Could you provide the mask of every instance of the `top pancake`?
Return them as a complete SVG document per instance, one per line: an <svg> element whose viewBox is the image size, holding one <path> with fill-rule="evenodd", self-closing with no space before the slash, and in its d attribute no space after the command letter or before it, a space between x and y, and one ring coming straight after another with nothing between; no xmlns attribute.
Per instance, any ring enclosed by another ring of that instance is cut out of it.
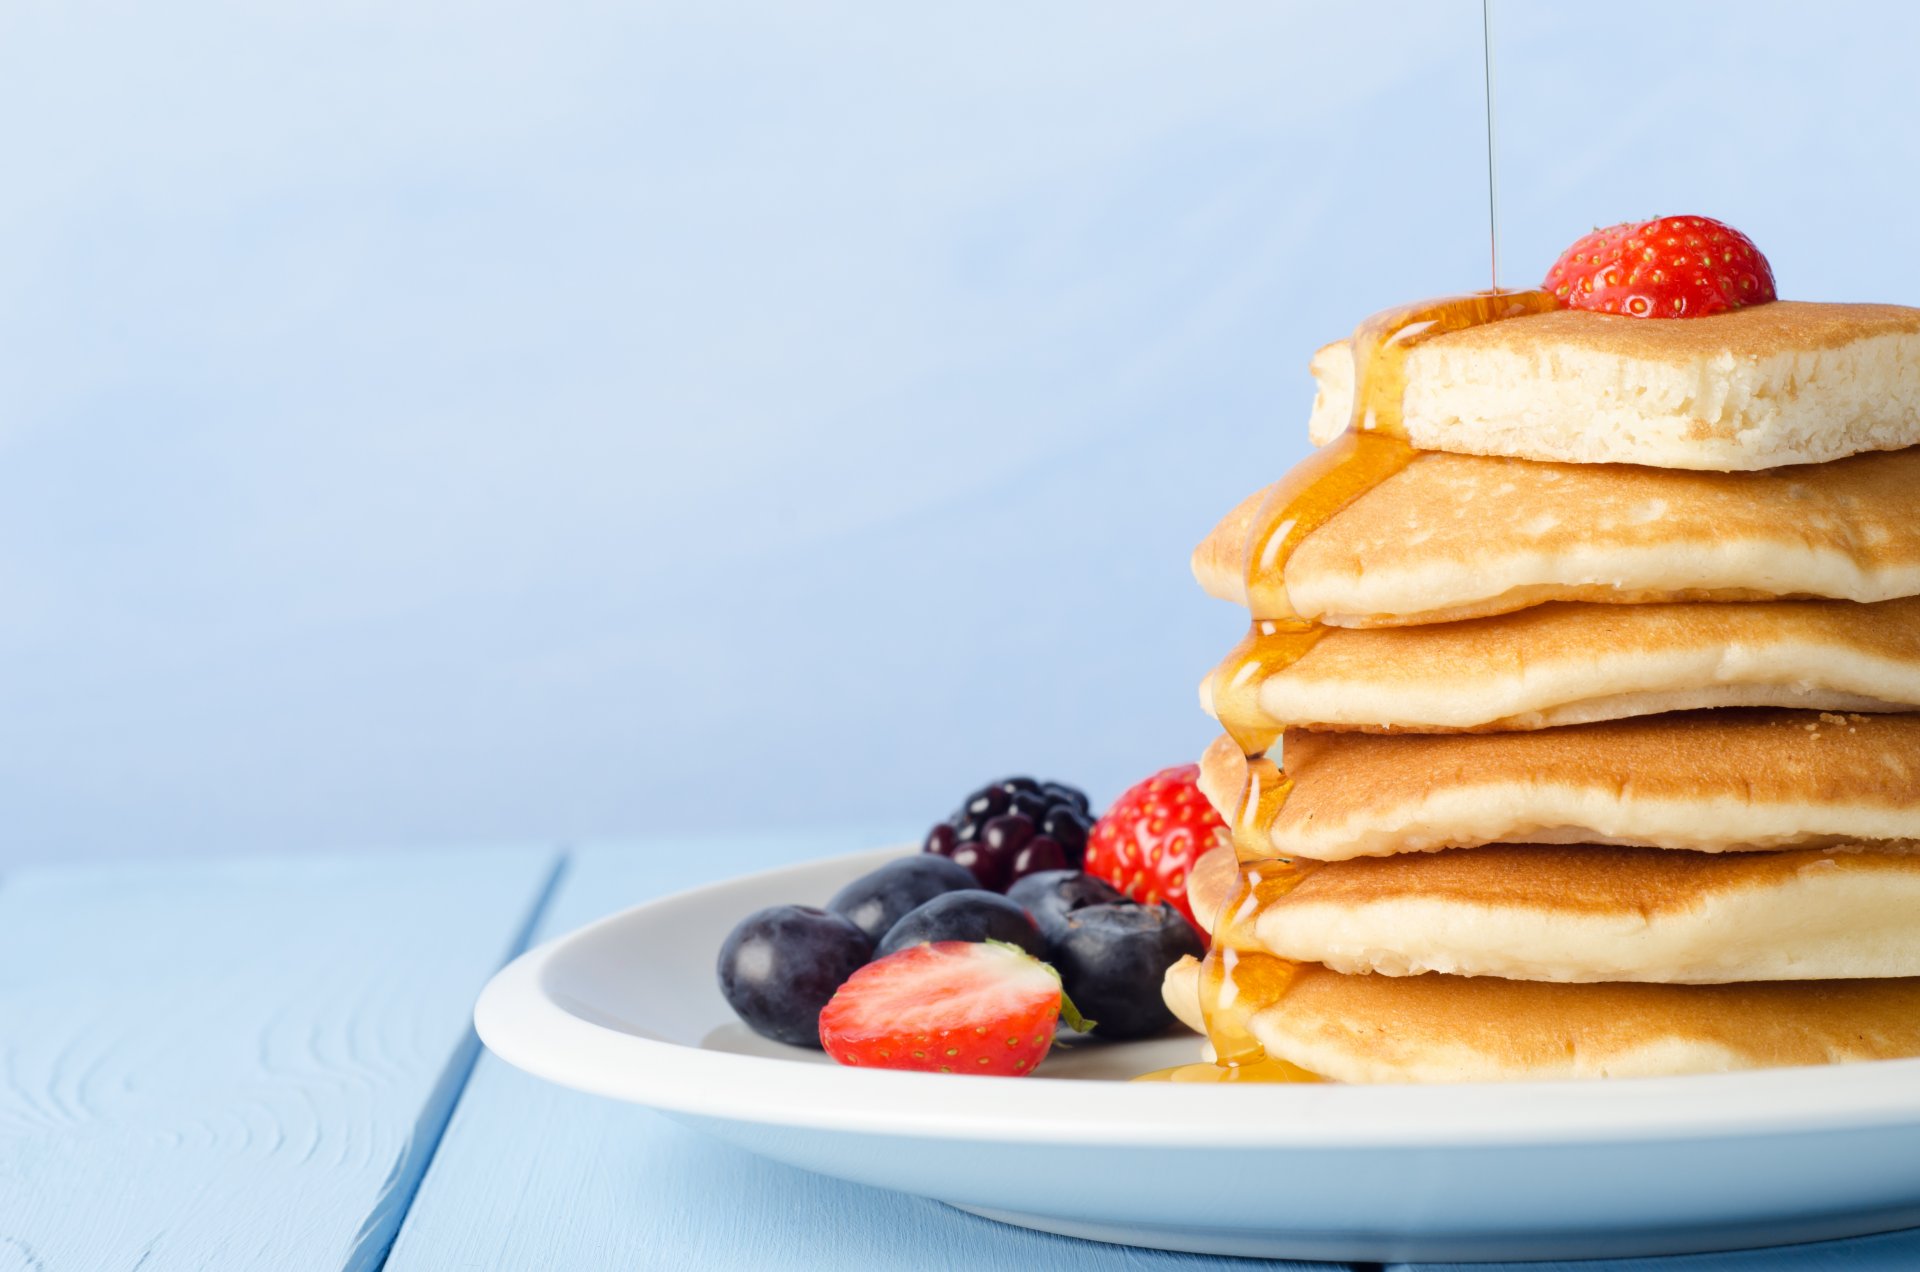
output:
<svg viewBox="0 0 1920 1272"><path fill-rule="evenodd" d="M1876 601L1920 594L1920 447L1816 465L1737 474L1666 471L1635 466L1558 464L1428 453L1346 507L1302 541L1285 568L1286 593L1299 616L1331 626L1372 627L1438 622L1510 612L1547 601L1624 603L1819 598ZM1245 604L1247 539L1264 497L1265 490L1245 499L1193 552L1195 578L1214 596Z"/></svg>
<svg viewBox="0 0 1920 1272"><path fill-rule="evenodd" d="M1429 338L1409 352L1403 413L1412 442L1421 449L1579 463L1628 463L1680 469L1745 470L1827 461L1858 453L1920 445L1920 309L1876 304L1823 304L1781 301L1702 318L1659 321L1569 309L1501 321ZM1346 427L1352 408L1352 358L1345 341L1322 348L1312 363L1319 390L1309 428L1314 442L1324 444Z"/></svg>

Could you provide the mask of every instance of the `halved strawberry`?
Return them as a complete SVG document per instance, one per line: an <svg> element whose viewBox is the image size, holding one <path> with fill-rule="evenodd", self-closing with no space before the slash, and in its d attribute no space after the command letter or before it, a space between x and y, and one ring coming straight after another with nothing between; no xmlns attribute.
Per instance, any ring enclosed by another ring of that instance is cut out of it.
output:
<svg viewBox="0 0 1920 1272"><path fill-rule="evenodd" d="M1055 970L1012 945L953 941L913 946L867 965L843 984L820 1015L820 1041L829 1055L844 1065L921 1071L1017 1076L1030 1073L1052 1046L1056 1022L1063 1016L1074 1029L1090 1028L1066 998Z"/></svg>
<svg viewBox="0 0 1920 1272"><path fill-rule="evenodd" d="M1716 219L1694 216L1670 216L1598 229L1568 247L1549 270L1544 285L1569 307L1640 318L1692 318L1774 301L1777 293L1769 263L1747 236Z"/></svg>

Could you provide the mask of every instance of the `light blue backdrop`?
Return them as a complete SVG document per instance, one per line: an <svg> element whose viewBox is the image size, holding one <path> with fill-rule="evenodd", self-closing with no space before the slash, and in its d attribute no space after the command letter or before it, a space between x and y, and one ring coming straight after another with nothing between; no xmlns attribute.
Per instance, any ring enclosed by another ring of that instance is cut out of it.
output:
<svg viewBox="0 0 1920 1272"><path fill-rule="evenodd" d="M922 824L978 781L1017 768L1082 780L1101 797L1206 742L1192 689L1240 626L1189 582L1184 557L1215 516L1303 452L1307 353L1384 303L1487 283L1478 3L1122 3L92 4L0 6L0 861L119 852L309 849L753 826ZM1563 243L1596 224L1678 210L1723 216L1755 237L1792 297L1920 301L1913 218L1920 158L1920 5L1502 3L1496 11L1507 280L1535 280Z"/></svg>

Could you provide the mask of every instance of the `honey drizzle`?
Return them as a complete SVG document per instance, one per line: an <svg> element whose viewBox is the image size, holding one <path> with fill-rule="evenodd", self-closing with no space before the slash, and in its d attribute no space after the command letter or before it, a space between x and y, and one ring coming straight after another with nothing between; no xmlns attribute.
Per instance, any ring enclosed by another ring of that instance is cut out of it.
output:
<svg viewBox="0 0 1920 1272"><path fill-rule="evenodd" d="M1248 605L1254 619L1249 633L1215 672L1210 688L1215 715L1247 758L1247 782L1232 829L1241 868L1238 885L1222 912L1200 972L1200 1005L1218 1065L1233 1068L1264 1063L1264 1050L1249 1028L1252 1014L1282 996L1297 970L1292 962L1259 952L1249 929L1265 903L1292 889L1307 872L1307 864L1274 860L1270 831L1293 786L1290 778L1264 754L1279 741L1283 727L1260 707L1259 686L1305 656L1326 630L1297 613L1286 588L1285 569L1298 545L1347 506L1418 459L1404 422L1407 354L1431 336L1554 309L1559 303L1549 291L1494 291L1414 303L1378 313L1358 326L1350 342L1354 365L1353 411L1344 434L1300 463L1270 489L1250 529L1244 568Z"/></svg>
<svg viewBox="0 0 1920 1272"><path fill-rule="evenodd" d="M1211 689L1216 715L1246 756L1263 755L1277 740L1282 728L1258 706L1259 685L1301 659L1324 634L1325 628L1301 617L1292 604L1285 583L1286 566L1301 543L1352 502L1420 458L1408 440L1403 413L1409 351L1432 336L1559 307L1552 293L1537 290L1481 293L1419 302L1378 313L1359 325L1350 342L1354 364L1354 405L1346 431L1296 466L1269 490L1249 530L1244 567L1248 604L1254 620L1248 635L1214 672Z"/></svg>
<svg viewBox="0 0 1920 1272"><path fill-rule="evenodd" d="M1270 489L1249 535L1245 565L1249 607L1255 618L1301 621L1286 592L1284 570L1298 544L1353 501L1410 464L1417 454L1409 442L1404 419L1408 353L1433 336L1557 308L1560 302L1548 291L1491 291L1422 301L1382 311L1358 325L1349 343L1353 362L1353 407L1346 432L1299 464Z"/></svg>
<svg viewBox="0 0 1920 1272"><path fill-rule="evenodd" d="M1271 830L1293 788L1293 780L1279 765L1262 755L1248 758L1246 784L1243 789L1239 808L1230 828L1237 859L1244 864L1272 859L1275 851Z"/></svg>
<svg viewBox="0 0 1920 1272"><path fill-rule="evenodd" d="M1265 713L1257 697L1268 668L1289 666L1307 653L1326 631L1322 626L1292 620L1255 619L1248 633L1214 671L1210 686L1212 710L1220 723L1245 756L1263 755L1279 738L1282 726Z"/></svg>
<svg viewBox="0 0 1920 1272"><path fill-rule="evenodd" d="M1391 422L1361 431L1362 397L1356 397L1356 421L1330 443L1312 453L1271 487L1252 526L1245 563L1248 605L1254 618L1276 621L1298 632L1313 626L1293 608L1285 583L1285 569L1299 544L1348 505L1412 463L1418 454L1407 439L1397 410L1386 411L1370 407L1363 412L1368 419ZM1356 373L1367 360L1356 354ZM1356 349L1366 328L1355 334Z"/></svg>
<svg viewBox="0 0 1920 1272"><path fill-rule="evenodd" d="M1266 1054L1251 1029L1252 1015L1280 999L1297 973L1297 963L1262 952L1253 928L1259 916L1270 905L1295 888L1316 867L1314 863L1275 859L1241 864L1234 891L1221 908L1213 930L1211 944L1201 964L1199 994L1202 1012L1218 1066L1236 1066L1261 1060Z"/></svg>

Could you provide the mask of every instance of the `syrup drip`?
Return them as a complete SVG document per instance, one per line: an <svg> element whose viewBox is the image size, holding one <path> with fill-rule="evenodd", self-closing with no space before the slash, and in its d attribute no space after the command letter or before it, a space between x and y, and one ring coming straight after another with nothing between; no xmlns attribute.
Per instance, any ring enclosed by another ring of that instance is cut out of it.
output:
<svg viewBox="0 0 1920 1272"><path fill-rule="evenodd" d="M1418 454L1408 441L1403 414L1409 351L1433 336L1557 308L1560 304L1550 291L1489 291L1419 302L1377 313L1358 326L1350 342L1354 366L1354 402L1348 428L1341 436L1297 466L1269 491L1249 537L1246 564L1249 605L1255 618L1303 622L1287 596L1284 574L1287 564L1299 543L1357 498L1412 463Z"/></svg>
<svg viewBox="0 0 1920 1272"><path fill-rule="evenodd" d="M1214 673L1211 689L1216 715L1247 756L1263 755L1279 737L1281 727L1265 715L1258 703L1258 686L1305 656L1326 629L1301 617L1291 603L1284 580L1287 565L1299 544L1352 502L1414 462L1420 455L1408 442L1403 413L1408 352L1432 336L1556 308L1559 302L1546 290L1482 293L1420 302L1379 313L1359 325L1350 342L1354 364L1354 407L1345 433L1295 467L1270 489L1250 529L1244 568L1249 607L1254 619L1250 632Z"/></svg>
<svg viewBox="0 0 1920 1272"><path fill-rule="evenodd" d="M1238 860L1244 864L1272 859L1275 851L1271 830L1293 788L1294 782L1277 763L1262 756L1255 756L1248 759L1247 782L1238 812L1230 829Z"/></svg>
<svg viewBox="0 0 1920 1272"><path fill-rule="evenodd" d="M1306 654L1327 630L1319 625L1290 620L1255 620L1247 634L1213 673L1210 687L1213 713L1245 756L1263 755L1279 738L1282 727L1268 716L1258 701L1258 689L1271 669L1285 668Z"/></svg>
<svg viewBox="0 0 1920 1272"><path fill-rule="evenodd" d="M1249 1027L1253 1014L1279 1000L1297 973L1297 963L1260 952L1253 929L1259 914L1273 902L1294 889L1316 866L1304 861L1270 860L1241 865L1235 890L1221 908L1200 973L1200 1000L1209 1038L1214 1047L1217 1065L1233 1067L1258 1061L1266 1054Z"/></svg>
<svg viewBox="0 0 1920 1272"><path fill-rule="evenodd" d="M1288 562L1301 542L1355 500L1411 464L1418 453L1405 438L1397 407L1390 411L1361 407L1362 397L1356 397L1356 420L1336 439L1308 456L1268 491L1249 537L1245 567L1249 607L1255 620L1268 619L1303 632L1314 626L1300 617L1291 604L1284 577ZM1361 427L1361 410L1370 419L1390 421L1379 427ZM1356 372L1367 359L1356 353ZM1354 336L1357 351L1365 326Z"/></svg>
<svg viewBox="0 0 1920 1272"><path fill-rule="evenodd" d="M1254 621L1249 634L1214 673L1211 690L1215 714L1248 759L1248 778L1232 830L1242 869L1235 893L1224 908L1200 976L1201 1009L1219 1066L1235 1068L1263 1062L1264 1052L1247 1025L1254 1010L1277 1001L1294 977L1294 963L1257 952L1246 930L1265 902L1291 889L1305 873L1304 865L1262 860L1274 854L1269 831L1292 788L1291 779L1266 755L1283 731L1258 705L1258 686L1303 658L1325 630L1298 614L1284 583L1287 564L1302 541L1358 498L1413 463L1420 456L1408 439L1403 413L1408 352L1432 336L1558 308L1558 301L1549 291L1495 291L1414 303L1378 313L1358 326L1350 343L1354 364L1354 404L1348 427L1341 436L1294 468L1271 489L1250 529L1245 567L1248 602Z"/></svg>

